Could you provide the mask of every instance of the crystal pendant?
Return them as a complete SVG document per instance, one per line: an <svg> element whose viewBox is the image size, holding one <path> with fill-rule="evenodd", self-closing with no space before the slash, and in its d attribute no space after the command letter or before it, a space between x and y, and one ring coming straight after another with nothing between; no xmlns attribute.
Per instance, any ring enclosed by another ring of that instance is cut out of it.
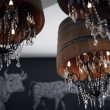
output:
<svg viewBox="0 0 110 110"><path fill-rule="evenodd" d="M16 65L18 68L21 67L19 60L18 61Z"/></svg>
<svg viewBox="0 0 110 110"><path fill-rule="evenodd" d="M97 46L98 45L98 41L95 37L94 42L94 46Z"/></svg>
<svg viewBox="0 0 110 110"><path fill-rule="evenodd" d="M9 61L7 61L7 67L9 67Z"/></svg>
<svg viewBox="0 0 110 110"><path fill-rule="evenodd" d="M65 69L64 72L64 76L62 77L67 78L69 73L67 69Z"/></svg>
<svg viewBox="0 0 110 110"><path fill-rule="evenodd" d="M2 69L3 65L2 60L0 62L0 71Z"/></svg>
<svg viewBox="0 0 110 110"><path fill-rule="evenodd" d="M85 105L85 109L87 109L88 101L86 99L84 103Z"/></svg>
<svg viewBox="0 0 110 110"><path fill-rule="evenodd" d="M13 54L11 57L12 61L13 60L15 59L15 55Z"/></svg>

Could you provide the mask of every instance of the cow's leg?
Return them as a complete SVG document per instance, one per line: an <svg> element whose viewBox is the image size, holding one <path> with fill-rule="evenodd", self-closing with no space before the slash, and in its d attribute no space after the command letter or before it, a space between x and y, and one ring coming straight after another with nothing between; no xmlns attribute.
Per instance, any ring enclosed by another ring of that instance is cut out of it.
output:
<svg viewBox="0 0 110 110"><path fill-rule="evenodd" d="M47 110L46 106L44 101L42 99L42 104L45 110Z"/></svg>
<svg viewBox="0 0 110 110"><path fill-rule="evenodd" d="M5 110L5 107L3 103L1 101L0 103L0 110Z"/></svg>
<svg viewBox="0 0 110 110"><path fill-rule="evenodd" d="M61 105L62 103L63 110L66 110L64 101L62 99L61 101Z"/></svg>
<svg viewBox="0 0 110 110"><path fill-rule="evenodd" d="M37 98L33 100L35 101L35 103L33 107L34 110L36 110L36 109L38 106L40 102L40 100L41 99Z"/></svg>
<svg viewBox="0 0 110 110"><path fill-rule="evenodd" d="M55 97L55 110L57 110L60 100L59 97Z"/></svg>

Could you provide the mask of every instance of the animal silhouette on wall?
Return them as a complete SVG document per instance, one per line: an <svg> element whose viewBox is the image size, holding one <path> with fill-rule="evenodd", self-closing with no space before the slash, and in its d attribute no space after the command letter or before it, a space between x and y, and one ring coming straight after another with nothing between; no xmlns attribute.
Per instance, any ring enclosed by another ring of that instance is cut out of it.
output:
<svg viewBox="0 0 110 110"><path fill-rule="evenodd" d="M23 69L21 74L17 73L16 75L15 73L7 74L8 69L6 70L5 70L4 74L4 78L0 76L0 110L5 110L5 108L4 103L7 102L11 94L15 92L21 92L25 90L25 89L22 83L22 80L25 80L27 78L27 74L24 74L24 73Z"/></svg>
<svg viewBox="0 0 110 110"><path fill-rule="evenodd" d="M62 99L66 94L70 93L69 89L68 91L68 86L62 81L57 81L48 83L36 82L33 81L30 85L30 87L33 89L31 90L30 88L29 94L30 96L31 92L32 91L34 99L34 103L35 103L33 107L34 110L36 110L36 109L40 103L40 100L42 103L42 104L45 109L46 110L47 110L47 109L44 102L42 101L41 101L41 98L55 99L55 110L57 110L59 103L61 102L63 109L64 110L66 110L65 105L65 104ZM77 87L74 85L73 84L73 88L71 93L76 94L78 91Z"/></svg>

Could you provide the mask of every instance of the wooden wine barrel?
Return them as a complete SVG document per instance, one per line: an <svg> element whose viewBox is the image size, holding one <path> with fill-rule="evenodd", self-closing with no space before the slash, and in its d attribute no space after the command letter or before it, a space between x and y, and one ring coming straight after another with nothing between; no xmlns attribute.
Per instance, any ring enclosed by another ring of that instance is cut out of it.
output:
<svg viewBox="0 0 110 110"><path fill-rule="evenodd" d="M25 27L27 27L27 24L26 15L28 11L34 18L35 22L36 35L41 31L44 25L45 20L44 15L43 9L42 5L41 0L13 0L13 3L15 10L17 6L18 8L18 13L19 21L19 25L18 25L22 35L23 33L24 26ZM2 11L3 13L2 9L7 8L2 6L0 8L1 9L0 13L0 17L4 17L1 15L3 15ZM4 35L0 34L0 44L2 44L3 42L3 38L2 36ZM4 36L4 43L6 43L7 41L7 34L5 38ZM17 36L14 41L17 42L19 41L19 37ZM10 42L12 41L14 36L12 35L10 38ZM7 5L9 4L9 0L5 0L5 1ZM15 33L15 37L17 35L18 31ZM23 40L23 38L21 35L21 39Z"/></svg>
<svg viewBox="0 0 110 110"><path fill-rule="evenodd" d="M68 61L70 61L72 65L71 64L71 69L73 73L79 73L78 70L78 68L76 66L76 61L75 57L78 55L82 55L83 53L87 53L99 51L110 51L110 41L108 39L104 39L99 36L97 36L98 44L97 46L94 46L94 40L89 29L87 29L85 25L85 21L81 19L78 19L76 23L72 23L74 22L69 18L65 18L67 19L63 20L59 27L58 34L58 38L57 53L57 57L56 61L57 65L57 71L59 74L59 75L63 77L64 71L64 70L66 67Z"/></svg>

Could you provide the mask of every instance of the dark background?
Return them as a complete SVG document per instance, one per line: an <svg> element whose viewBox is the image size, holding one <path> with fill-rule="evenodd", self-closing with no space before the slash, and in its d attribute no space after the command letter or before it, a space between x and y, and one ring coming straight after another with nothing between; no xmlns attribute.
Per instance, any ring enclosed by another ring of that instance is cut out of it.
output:
<svg viewBox="0 0 110 110"><path fill-rule="evenodd" d="M18 92L11 94L10 98L8 100L5 104L6 110L33 110L34 100L33 95L32 93L29 97L28 94L30 88L30 84L32 81L41 82L48 82L59 81L64 81L64 79L60 77L57 73L56 68L56 59L54 58L22 58L21 60L20 58L21 67L19 68L16 67L16 63L17 63L15 60L11 62L13 63L8 67L8 74L13 73L21 73L21 69L23 69L26 74L27 72L28 77L23 82L24 88L25 86L25 91L23 92ZM79 105L77 96L76 94L68 93L63 99L64 102L66 107L66 110L85 110L84 105L82 101L81 97L80 95L81 105ZM97 101L97 106L95 107L91 107L90 102L89 102L87 110L110 110L110 101L106 100L105 102L105 106L100 109ZM55 110L54 104L55 106L55 100L53 99L44 99L44 101L48 110ZM3 75L5 70L7 69L6 64L4 64L4 66L0 73L1 75L2 77ZM45 110L41 103L40 103L36 110ZM63 110L61 103L60 102L58 109L59 110Z"/></svg>

